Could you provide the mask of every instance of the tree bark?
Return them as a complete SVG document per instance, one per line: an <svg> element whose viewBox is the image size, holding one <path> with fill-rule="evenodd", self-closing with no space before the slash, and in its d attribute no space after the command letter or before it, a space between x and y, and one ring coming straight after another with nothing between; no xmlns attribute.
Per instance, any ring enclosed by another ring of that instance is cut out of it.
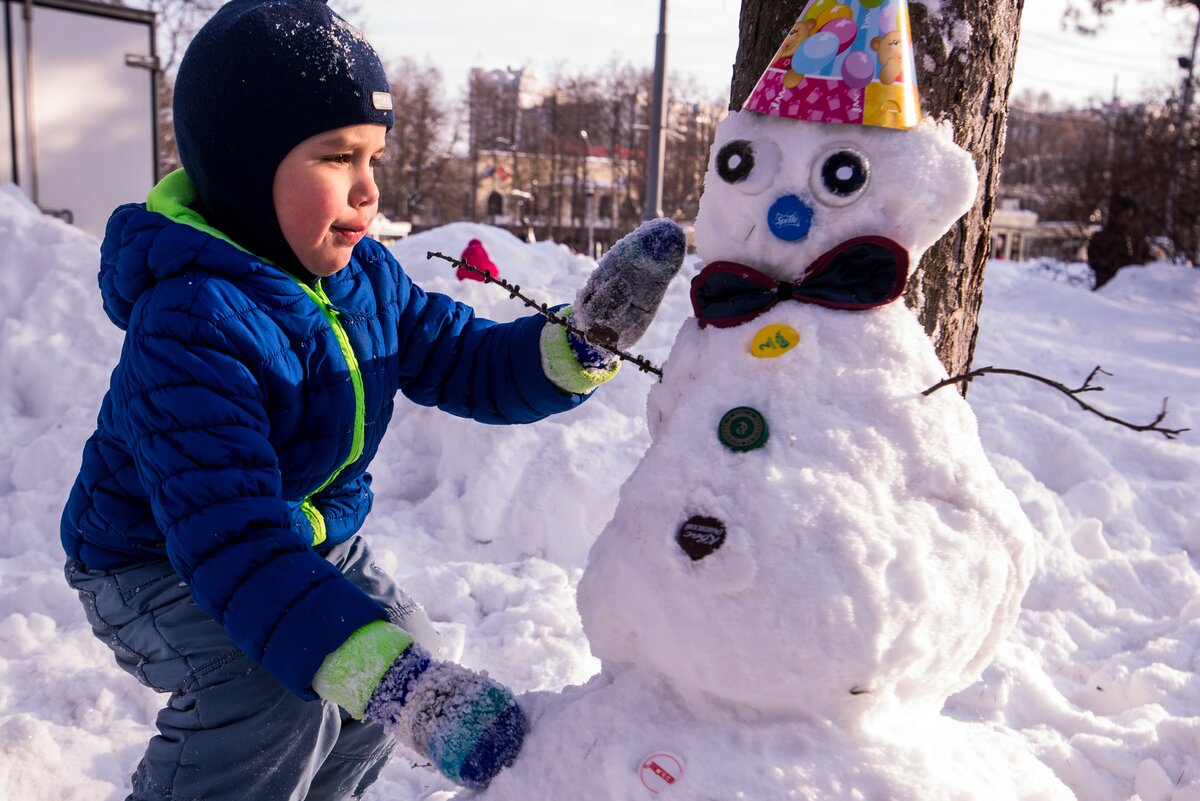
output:
<svg viewBox="0 0 1200 801"><path fill-rule="evenodd" d="M948 372L953 376L969 370L975 345L985 266L990 253L990 225L995 202L1023 0L909 0L923 114L952 122L957 143L973 155L981 183L974 207L925 254L907 292L906 301L916 312ZM802 0L742 0L739 43L731 87L731 108L738 110L806 3Z"/></svg>

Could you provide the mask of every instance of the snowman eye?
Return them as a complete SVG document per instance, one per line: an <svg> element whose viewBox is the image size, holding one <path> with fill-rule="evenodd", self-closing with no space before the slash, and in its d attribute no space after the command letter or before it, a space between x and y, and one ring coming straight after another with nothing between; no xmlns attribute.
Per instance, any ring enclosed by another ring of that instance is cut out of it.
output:
<svg viewBox="0 0 1200 801"><path fill-rule="evenodd" d="M747 140L735 140L724 145L717 154L717 170L720 177L728 183L738 183L744 181L753 170L755 162L753 145Z"/></svg>
<svg viewBox="0 0 1200 801"><path fill-rule="evenodd" d="M781 159L779 147L769 140L754 141L738 139L725 143L716 153L714 164L717 175L724 181L745 194L754 195L759 194L771 185L778 171Z"/></svg>
<svg viewBox="0 0 1200 801"><path fill-rule="evenodd" d="M865 155L853 149L845 147L838 147L822 154L814 162L811 184L814 195L825 204L835 206L845 206L855 202L868 185L870 174L869 163Z"/></svg>

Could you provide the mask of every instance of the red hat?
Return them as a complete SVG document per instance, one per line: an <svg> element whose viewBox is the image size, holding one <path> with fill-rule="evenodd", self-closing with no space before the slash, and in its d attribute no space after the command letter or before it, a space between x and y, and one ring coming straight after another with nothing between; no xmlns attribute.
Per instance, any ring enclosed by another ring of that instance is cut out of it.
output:
<svg viewBox="0 0 1200 801"><path fill-rule="evenodd" d="M462 253L460 260L493 277L498 277L499 273L480 240L472 239ZM481 275L461 267L456 270L456 275L459 280L469 280L481 281L485 280Z"/></svg>

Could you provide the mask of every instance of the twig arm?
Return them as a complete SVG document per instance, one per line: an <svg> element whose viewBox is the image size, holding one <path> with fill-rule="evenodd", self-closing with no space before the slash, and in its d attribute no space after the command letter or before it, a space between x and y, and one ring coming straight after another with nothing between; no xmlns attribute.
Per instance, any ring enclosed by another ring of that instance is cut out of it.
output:
<svg viewBox="0 0 1200 801"><path fill-rule="evenodd" d="M427 251L427 259L439 258L479 276L487 283L496 284L508 291L510 299L519 299L526 306L533 309L545 317L549 322L562 326L591 345L613 354L625 361L635 364L641 371L651 373L662 379L662 370L645 358L588 338L585 333L570 323L568 319L554 313L544 302L538 303L521 292L519 285L512 284L501 278L496 278L486 271L481 270L466 262L439 252Z"/></svg>
<svg viewBox="0 0 1200 801"><path fill-rule="evenodd" d="M1082 393L1104 391L1103 387L1094 385L1093 381L1097 375L1112 375L1098 366L1091 372L1080 387L1072 389L1061 383L1033 373L1017 369L988 366L975 369L961 375L950 377L924 390L922 394L927 396L944 387L960 383L968 383L979 376L987 374L1002 374L1019 376L1035 380L1056 389L1071 398L1079 407L1108 421L1136 431L1154 431L1160 433L1167 439L1174 439L1190 429L1167 429L1160 426L1167 414L1167 398L1163 399L1161 411L1151 423L1143 425L1135 424L1100 411L1077 397Z"/></svg>

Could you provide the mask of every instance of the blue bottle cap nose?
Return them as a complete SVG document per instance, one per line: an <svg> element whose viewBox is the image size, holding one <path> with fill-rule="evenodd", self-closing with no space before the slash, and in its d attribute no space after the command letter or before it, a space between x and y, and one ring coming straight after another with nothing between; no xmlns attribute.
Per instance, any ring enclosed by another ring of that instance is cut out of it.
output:
<svg viewBox="0 0 1200 801"><path fill-rule="evenodd" d="M814 211L805 201L795 195L786 195L779 198L772 204L767 213L767 221L770 231L778 238L785 241L798 241L804 239L810 231Z"/></svg>

